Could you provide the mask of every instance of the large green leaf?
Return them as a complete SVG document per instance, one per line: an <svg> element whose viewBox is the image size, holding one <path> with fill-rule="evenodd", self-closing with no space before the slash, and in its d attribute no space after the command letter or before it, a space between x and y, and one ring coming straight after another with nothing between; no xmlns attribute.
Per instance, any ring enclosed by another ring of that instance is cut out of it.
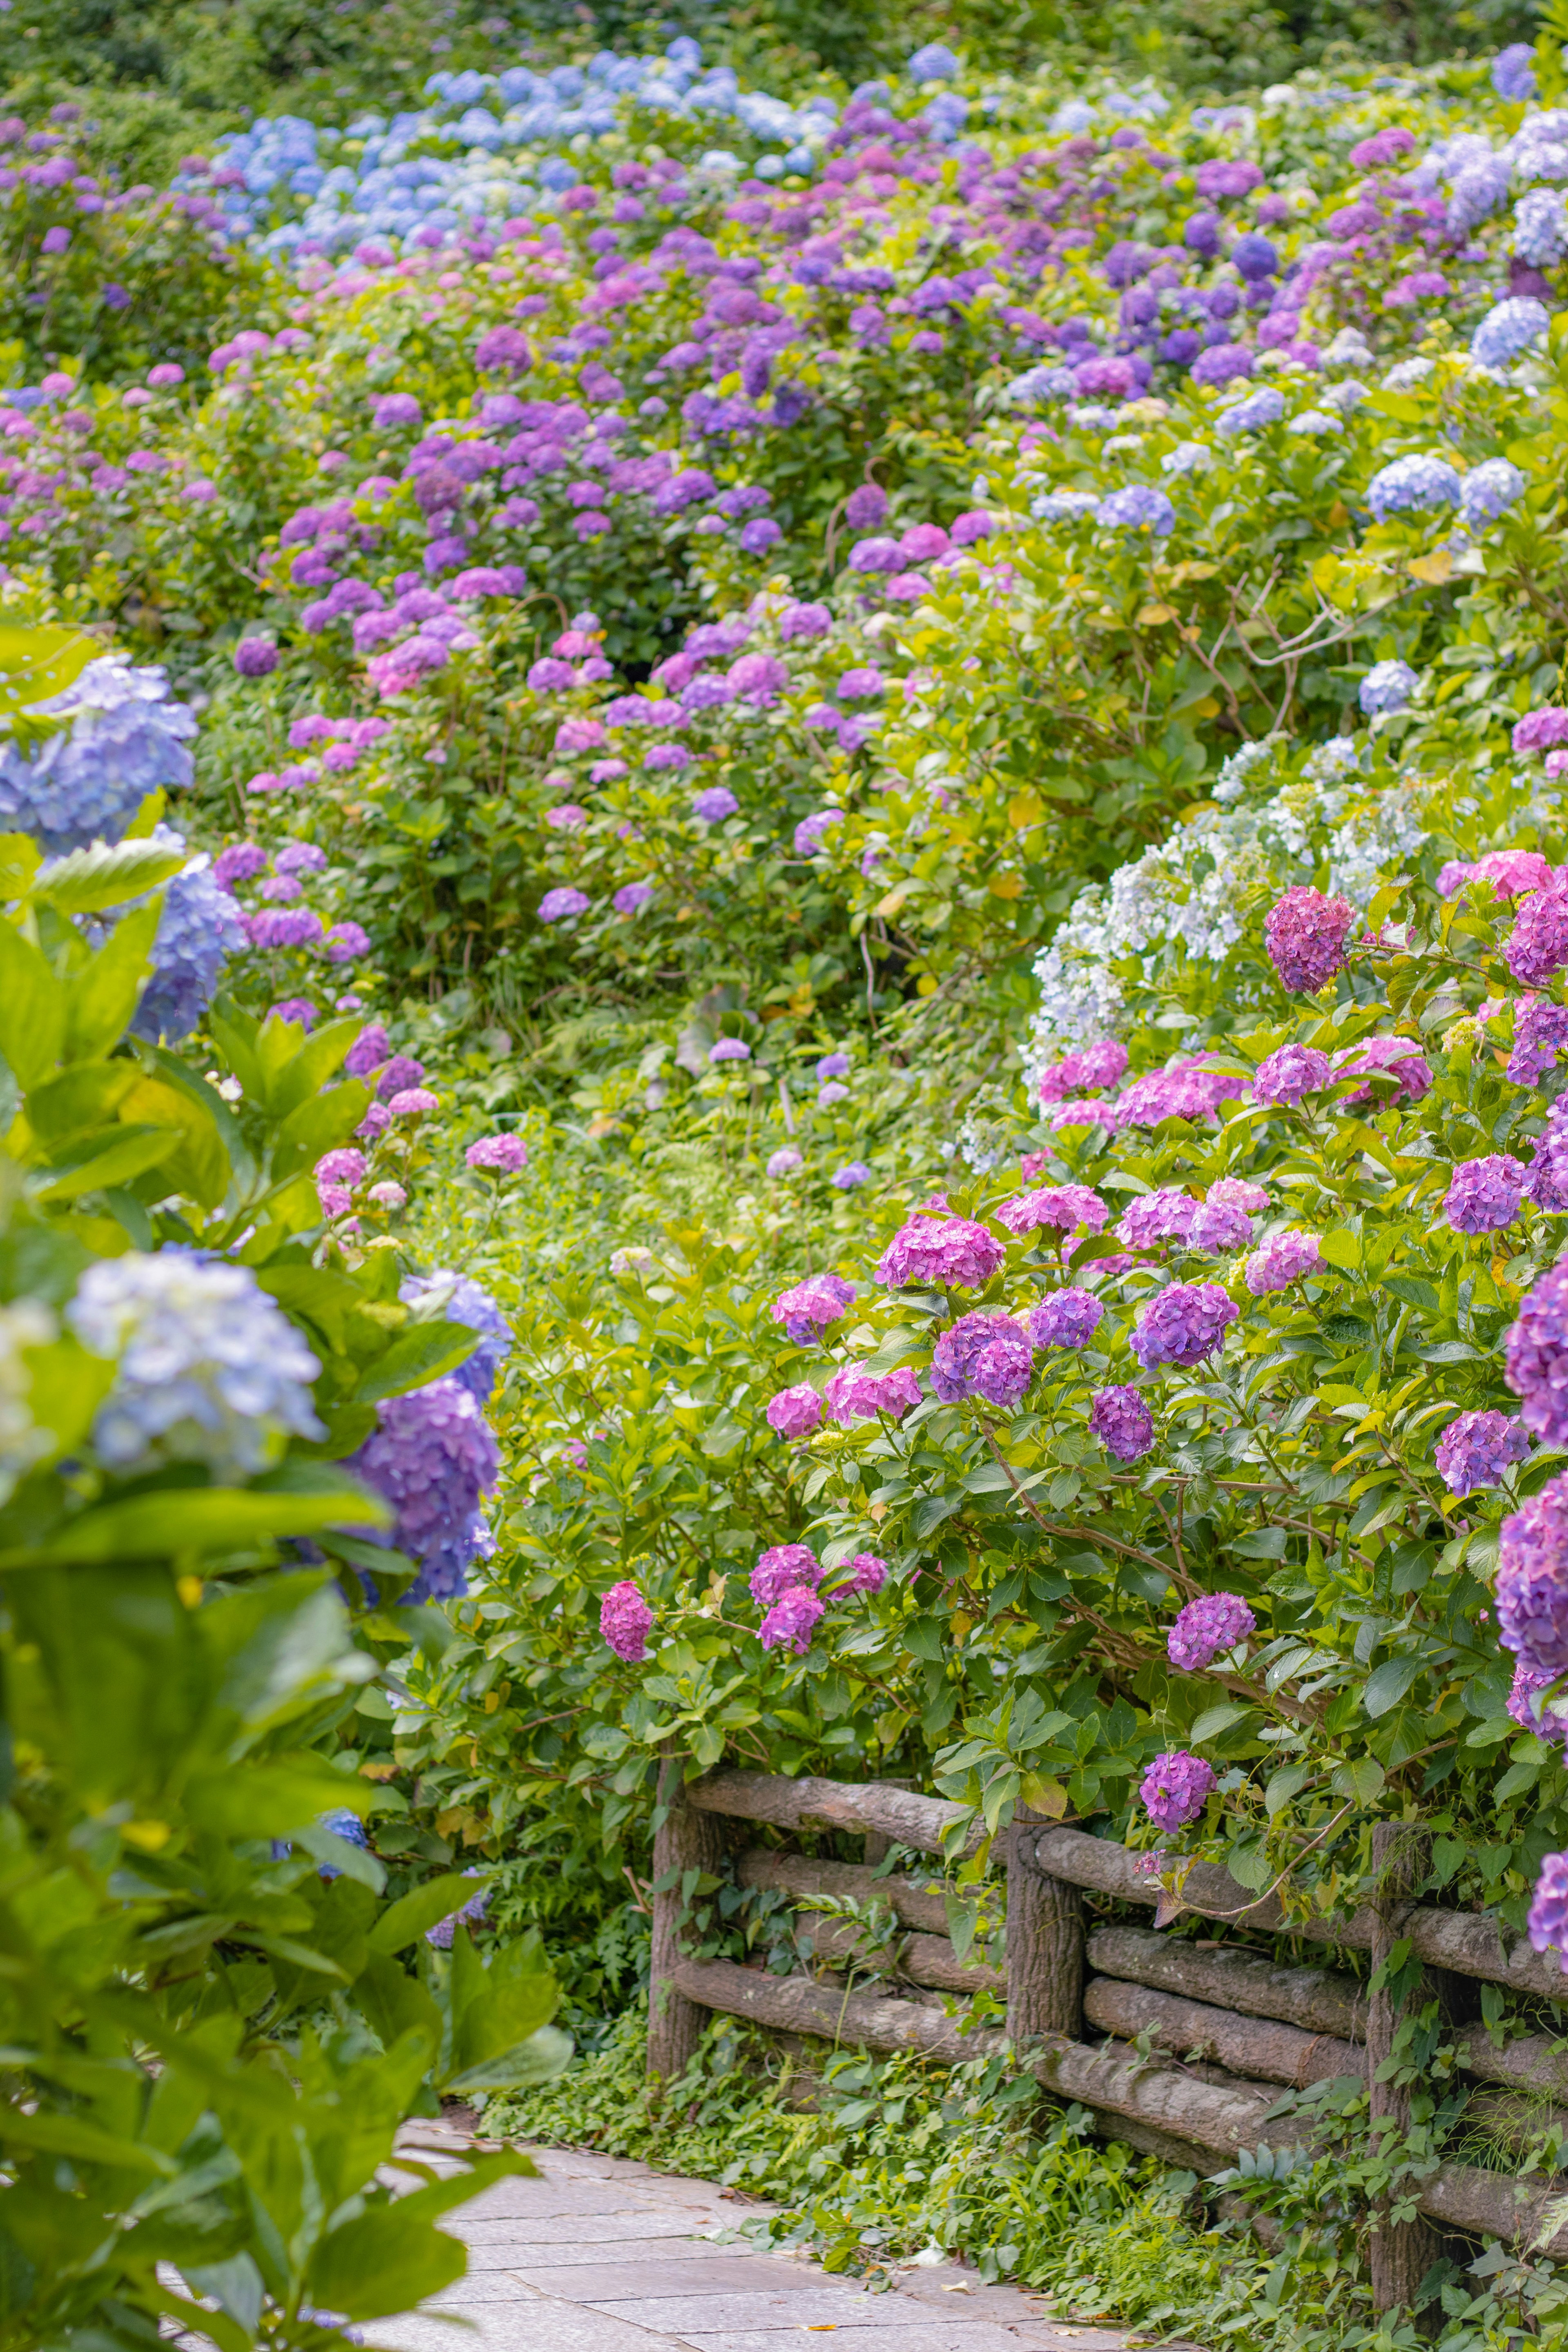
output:
<svg viewBox="0 0 1568 2352"><path fill-rule="evenodd" d="M48 862L35 877L32 894L35 903L46 902L66 916L100 912L146 894L178 873L186 862L186 850L147 839L135 839L110 845L100 841Z"/></svg>
<svg viewBox="0 0 1568 2352"><path fill-rule="evenodd" d="M60 1055L66 1033L66 995L42 954L20 935L11 923L0 918L0 1049L24 1091L31 1088L53 1069Z"/></svg>
<svg viewBox="0 0 1568 2352"><path fill-rule="evenodd" d="M479 2195L494 2181L518 2174L533 2175L537 2168L519 2151L504 2150L475 2159L468 2168L345 2220L320 2243L309 2269L311 2299L353 2319L372 2319L400 2313L462 2276L467 2267L467 2252L461 2241L433 2227L438 2217Z"/></svg>
<svg viewBox="0 0 1568 2352"><path fill-rule="evenodd" d="M366 1811L371 1791L366 1785L332 1769L324 1758L301 1750L291 1757L248 1762L231 1770L202 1773L192 1784L184 1800L191 1817L202 1827L226 1837L286 1837L312 1824L321 1813L341 1808L360 1811Z"/></svg>
<svg viewBox="0 0 1568 2352"><path fill-rule="evenodd" d="M35 1549L16 1548L0 1553L0 1570L240 1549L278 1538L310 1535L337 1525L384 1524L388 1515L384 1501L340 1475L317 1491L256 1486L249 1488L169 1488L89 1509Z"/></svg>
<svg viewBox="0 0 1568 2352"><path fill-rule="evenodd" d="M108 1052L121 1041L151 974L151 952L162 916L162 902L130 909L86 969L70 982L68 993L66 1054L73 1061L87 1060Z"/></svg>
<svg viewBox="0 0 1568 2352"><path fill-rule="evenodd" d="M460 1909L476 1894L476 1882L458 1874L445 1874L414 1889L391 1905L369 1933L371 1950L391 1956L416 1941L430 1927Z"/></svg>
<svg viewBox="0 0 1568 2352"><path fill-rule="evenodd" d="M468 1326L443 1321L406 1325L365 1372L354 1392L356 1401L369 1402L386 1399L425 1385L464 1362L479 1345L482 1335Z"/></svg>

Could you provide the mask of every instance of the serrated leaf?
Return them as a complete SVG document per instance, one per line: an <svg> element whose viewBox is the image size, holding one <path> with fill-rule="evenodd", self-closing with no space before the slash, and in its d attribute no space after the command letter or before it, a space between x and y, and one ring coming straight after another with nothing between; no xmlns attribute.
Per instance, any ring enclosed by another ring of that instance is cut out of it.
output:
<svg viewBox="0 0 1568 2352"><path fill-rule="evenodd" d="M35 877L31 895L36 902L46 902L66 916L102 911L143 896L178 873L187 862L186 849L148 840L127 840L112 845L99 842L46 863Z"/></svg>

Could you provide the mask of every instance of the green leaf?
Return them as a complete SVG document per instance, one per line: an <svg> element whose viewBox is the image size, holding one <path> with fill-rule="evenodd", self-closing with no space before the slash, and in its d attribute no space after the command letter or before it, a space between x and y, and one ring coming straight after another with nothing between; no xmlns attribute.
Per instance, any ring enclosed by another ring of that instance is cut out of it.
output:
<svg viewBox="0 0 1568 2352"><path fill-rule="evenodd" d="M1285 1556L1288 1538L1286 1529L1277 1526L1267 1526L1254 1532L1226 1540L1225 1549L1235 1557L1246 1559L1282 1560Z"/></svg>
<svg viewBox="0 0 1568 2352"><path fill-rule="evenodd" d="M370 1958L353 1985L353 2000L387 2049L411 2032L422 2035L430 2057L437 2051L441 2038L441 2016L435 2000L418 1979L407 1974L394 1958L374 1949L373 1937Z"/></svg>
<svg viewBox="0 0 1568 2352"><path fill-rule="evenodd" d="M442 2082L443 2094L457 2096L506 2090L533 2088L557 2077L571 2061L574 2046L572 2036L552 2026L545 2026L508 2050Z"/></svg>
<svg viewBox="0 0 1568 2352"><path fill-rule="evenodd" d="M1337 1769L1332 1778L1332 1788L1337 1794L1364 1805L1373 1802L1385 1785L1386 1774L1382 1764L1370 1756L1361 1756Z"/></svg>
<svg viewBox="0 0 1568 2352"><path fill-rule="evenodd" d="M172 1157L181 1144L178 1132L168 1129L128 1129L123 1137L81 1163L60 1173L49 1175L38 1185L36 1197L45 1202L67 1202L111 1186L123 1184Z"/></svg>
<svg viewBox="0 0 1568 2352"><path fill-rule="evenodd" d="M128 911L85 970L70 982L66 1000L66 1056L72 1062L87 1061L109 1052L121 1040L133 1014L151 971L151 953L163 912L160 903Z"/></svg>
<svg viewBox="0 0 1568 2352"><path fill-rule="evenodd" d="M468 1326L440 1321L406 1325L364 1373L354 1391L354 1402L372 1402L401 1394L426 1384L466 1360L480 1342L481 1334Z"/></svg>
<svg viewBox="0 0 1568 2352"><path fill-rule="evenodd" d="M160 1490L88 1510L36 1549L16 1547L0 1554L0 1570L47 1567L245 1549L277 1538L313 1534L336 1525L386 1524L390 1516L384 1499L339 1473L319 1492L267 1487Z"/></svg>
<svg viewBox="0 0 1568 2352"><path fill-rule="evenodd" d="M1408 1654L1402 1654L1384 1660L1369 1676L1363 1696L1363 1706L1368 1716L1376 1718L1386 1713L1404 1697L1424 1669L1425 1660Z"/></svg>
<svg viewBox="0 0 1568 2352"><path fill-rule="evenodd" d="M146 894L178 873L187 861L187 851L147 839L132 839L110 845L100 841L48 862L37 876L32 893L35 902L46 902L64 916L100 912Z"/></svg>
<svg viewBox="0 0 1568 2352"><path fill-rule="evenodd" d="M369 1933L370 1949L391 1956L416 1941L426 1930L462 1908L476 1895L476 1882L459 1874L447 1874L416 1887L391 1905Z"/></svg>
<svg viewBox="0 0 1568 2352"><path fill-rule="evenodd" d="M372 1795L367 1784L337 1771L310 1750L288 1758L249 1761L232 1769L204 1773L192 1782L185 1801L192 1819L201 1827L223 1837L288 1837L312 1826L322 1813L338 1809L366 1811Z"/></svg>
<svg viewBox="0 0 1568 2352"><path fill-rule="evenodd" d="M53 1069L61 1053L66 1030L66 996L43 956L21 936L13 924L0 917L0 1049L24 1091L29 1090Z"/></svg>
<svg viewBox="0 0 1568 2352"><path fill-rule="evenodd" d="M513 2175L537 2176L537 2168L521 2152L508 2149L477 2158L466 2169L353 2216L329 2233L316 2251L309 2269L309 2296L317 2305L344 2313L353 2321L397 2315L464 2275L468 2252L460 2239L434 2229L440 2215L474 2199L496 2181Z"/></svg>
<svg viewBox="0 0 1568 2352"><path fill-rule="evenodd" d="M1256 1710L1241 1705L1226 1702L1205 1710L1194 1724L1188 1736L1195 1746L1217 1738L1221 1734L1248 1718Z"/></svg>
<svg viewBox="0 0 1568 2352"><path fill-rule="evenodd" d="M1319 1239L1320 1255L1329 1263L1342 1268L1353 1268L1361 1263L1362 1244L1360 1236L1342 1226L1331 1229Z"/></svg>

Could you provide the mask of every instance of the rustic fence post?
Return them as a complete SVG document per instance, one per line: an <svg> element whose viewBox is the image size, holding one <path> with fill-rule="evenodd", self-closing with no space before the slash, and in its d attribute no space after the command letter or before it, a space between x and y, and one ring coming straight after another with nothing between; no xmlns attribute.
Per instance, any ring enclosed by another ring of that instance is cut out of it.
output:
<svg viewBox="0 0 1568 2352"><path fill-rule="evenodd" d="M647 2074L671 2081L681 2074L694 2054L710 2012L678 1991L670 1979L679 1955L679 1923L684 1906L681 1879L689 1871L716 1871L722 1861L726 1840L722 1820L692 1809L685 1801L683 1758L667 1753L661 1757L658 1787L653 1874L656 1889L662 1879L674 1882L653 1896L653 1911L647 2066Z"/></svg>
<svg viewBox="0 0 1568 2352"><path fill-rule="evenodd" d="M1016 2049L1047 2033L1081 2038L1085 1933L1082 1896L1079 1889L1040 1869L1035 1854L1039 1833L1050 1825L1045 1818L1019 1808L1008 1836L1006 1899L1007 2036Z"/></svg>
<svg viewBox="0 0 1568 2352"><path fill-rule="evenodd" d="M1418 1827L1385 1822L1373 1827L1372 1846L1375 1916L1372 1949L1374 1979L1400 1938L1402 1922L1425 1864L1425 1840ZM1384 2198L1374 2211L1369 2265L1374 2309L1381 2312L1413 2304L1423 2279L1442 2252L1440 2240L1426 2221L1418 2218L1394 2224L1386 2219L1390 2200ZM1378 2080L1378 2070L1391 2056L1400 2023L1409 2004L1396 2002L1387 1987L1370 1994L1366 2034L1370 2118L1374 2131L1380 2121L1403 2135L1410 2125L1410 2097L1405 2088Z"/></svg>

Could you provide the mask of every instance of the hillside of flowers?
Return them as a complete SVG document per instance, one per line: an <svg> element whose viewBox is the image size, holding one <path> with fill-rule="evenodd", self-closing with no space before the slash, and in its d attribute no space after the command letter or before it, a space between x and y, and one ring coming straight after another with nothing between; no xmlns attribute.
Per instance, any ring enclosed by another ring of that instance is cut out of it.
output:
<svg viewBox="0 0 1568 2352"><path fill-rule="evenodd" d="M1552 32L1423 69L1306 70L1240 100L1179 100L1152 78L985 70L932 39L879 81L752 89L697 41L436 72L404 110L256 119L156 187L121 184L74 100L0 121L10 388L0 393L0 1039L9 1123L0 1214L0 1637L15 1746L6 1908L9 2173L70 2253L19 2287L27 2344L164 2316L170 2264L236 2333L306 2352L446 2283L436 2215L474 2186L431 2179L401 2268L371 2184L400 2120L451 2095L524 2090L563 2063L537 1928L590 2043L646 1978L647 1848L658 1755L934 1786L1002 1832L1020 1805L1135 1847L1173 1893L1198 1853L1306 1916L1364 1900L1377 1822L1421 1825L1429 1899L1491 1910L1542 1949L1568 1948L1568 1276L1566 684L1562 450L1568 429L1568 78ZM279 2151L359 2084L379 2116L324 2206ZM767 1923L729 1886L703 1890L705 1949L760 1948ZM962 1937L995 1926L991 1843L951 1876ZM1453 2349L1506 2340L1447 2283ZM1359 2277L1350 2225L1316 2257Z"/></svg>

